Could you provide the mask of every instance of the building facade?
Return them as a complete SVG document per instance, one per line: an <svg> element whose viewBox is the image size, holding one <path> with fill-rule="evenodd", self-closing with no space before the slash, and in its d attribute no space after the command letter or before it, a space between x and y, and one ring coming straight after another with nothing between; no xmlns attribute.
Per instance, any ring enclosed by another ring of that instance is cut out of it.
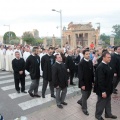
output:
<svg viewBox="0 0 120 120"><path fill-rule="evenodd" d="M99 37L100 33L100 29L99 27L96 29L93 28L91 22L90 22L86 24L73 24L73 22L72 22L68 24L68 28L66 31L66 28L63 28L62 37L63 35L62 39L63 37L63 44L64 46L67 42L69 44L71 48L76 48L78 46L89 47L92 42L93 42L93 43L95 46L95 48L98 44Z"/></svg>

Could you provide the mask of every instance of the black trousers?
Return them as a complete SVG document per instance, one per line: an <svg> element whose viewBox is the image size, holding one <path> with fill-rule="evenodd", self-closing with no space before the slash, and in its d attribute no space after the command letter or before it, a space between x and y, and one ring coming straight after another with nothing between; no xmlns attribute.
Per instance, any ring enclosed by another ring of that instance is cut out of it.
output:
<svg viewBox="0 0 120 120"><path fill-rule="evenodd" d="M51 95L54 95L54 88L53 83L54 82L43 79L42 94L44 96L49 82L50 92L51 90Z"/></svg>
<svg viewBox="0 0 120 120"><path fill-rule="evenodd" d="M69 77L70 75L70 84L74 83L73 82L74 74L74 70L70 70Z"/></svg>
<svg viewBox="0 0 120 120"><path fill-rule="evenodd" d="M87 100L90 96L91 94L91 90L89 91L85 91L81 89L82 96L80 100L78 102L82 104L82 111L85 112L87 111Z"/></svg>
<svg viewBox="0 0 120 120"><path fill-rule="evenodd" d="M75 77L78 77L78 65L75 65Z"/></svg>
<svg viewBox="0 0 120 120"><path fill-rule="evenodd" d="M98 120L99 119L102 117L102 114L105 108L105 115L109 117L113 116L112 115L111 110L111 96L106 97L108 98L103 98L99 96L98 95L98 100L96 104L96 109L95 116Z"/></svg>
<svg viewBox="0 0 120 120"><path fill-rule="evenodd" d="M19 83L21 83L21 91L22 93L25 89L25 77L20 77L22 78L14 79L15 85L15 87L16 91L20 91Z"/></svg>
<svg viewBox="0 0 120 120"><path fill-rule="evenodd" d="M118 84L120 80L120 77L114 76L113 79L113 91L114 91Z"/></svg>

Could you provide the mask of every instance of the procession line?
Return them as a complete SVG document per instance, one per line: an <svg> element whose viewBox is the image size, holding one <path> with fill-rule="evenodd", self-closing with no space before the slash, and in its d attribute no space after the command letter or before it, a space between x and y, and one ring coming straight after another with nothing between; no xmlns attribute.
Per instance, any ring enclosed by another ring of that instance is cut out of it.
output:
<svg viewBox="0 0 120 120"><path fill-rule="evenodd" d="M15 99L21 97L28 95L28 93L19 93L21 94L17 93L13 93L8 95L11 99ZM39 86L38 90L39 92L42 91L42 86ZM47 89L49 89L49 86L47 86ZM28 92L28 88L26 91Z"/></svg>
<svg viewBox="0 0 120 120"><path fill-rule="evenodd" d="M15 99L21 97L28 95L28 92L27 94L23 93L17 94L19 93L12 93L8 95L11 99ZM42 86L39 86L38 92L39 90L39 92L42 91ZM47 86L47 89L49 89L49 86ZM76 82L78 80L73 80ZM28 90L29 89L25 90L28 91ZM42 83L42 78L41 81Z"/></svg>
<svg viewBox="0 0 120 120"><path fill-rule="evenodd" d="M49 94L44 97L46 98L37 98L21 103L18 104L19 106L22 110L26 110L32 108L36 106L41 105L43 104L54 100L51 96L51 94ZM80 91L80 90L77 85L73 87L69 87L67 90L67 95L68 95L75 92Z"/></svg>

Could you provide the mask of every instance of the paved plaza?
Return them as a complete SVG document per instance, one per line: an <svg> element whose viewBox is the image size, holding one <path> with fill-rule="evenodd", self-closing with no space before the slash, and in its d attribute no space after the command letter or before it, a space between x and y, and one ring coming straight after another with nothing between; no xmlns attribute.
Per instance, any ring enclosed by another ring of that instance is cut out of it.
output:
<svg viewBox="0 0 120 120"><path fill-rule="evenodd" d="M97 97L95 93L94 94L93 92L88 101L88 110L90 114L89 116L85 116L82 111L81 108L81 106L77 104L77 100L80 99L81 95L80 90L77 85L78 79L74 79L74 81L76 84L76 86L69 86L68 89L67 97L66 102L69 104L66 106L61 110L56 105L55 99L54 99L50 97L50 93L48 87L46 93L46 97L45 99L41 98L32 98L27 94L19 93L21 94L16 93L14 86L14 83L13 74L9 72L4 72L0 71L0 96L3 96L1 97L0 98L0 112L4 117L5 120L14 120L15 118L19 118L22 116L26 116L27 118L27 120L95 120L94 114L95 112L96 97ZM118 90L118 94L116 95L112 95L112 108L113 114L118 116L118 119L116 120L120 120L120 85L119 83ZM26 79L26 92L29 88L29 84L30 86L31 81L29 76L27 76ZM39 89L39 93L41 96L42 83L42 79L41 77ZM107 119L105 120L109 120L111 119ZM103 116L104 118L104 113Z"/></svg>
<svg viewBox="0 0 120 120"><path fill-rule="evenodd" d="M81 95L77 95L73 97L66 100L68 104L69 105L65 106L64 107L62 110L56 107L58 106L54 105L51 105L50 107L37 111L26 116L28 119L29 120L96 120L94 116L96 115L94 115L95 113L95 109L97 97L95 93L92 93L92 94L89 99L88 102L88 110L90 114L89 116L85 116L82 111L80 105L78 105L76 101L81 97ZM112 95L112 113L118 117L117 120L120 120L120 85L119 83L118 90L118 94L116 95ZM104 118L106 119L104 120L112 120L110 119ZM104 117L104 112L103 114L103 119Z"/></svg>

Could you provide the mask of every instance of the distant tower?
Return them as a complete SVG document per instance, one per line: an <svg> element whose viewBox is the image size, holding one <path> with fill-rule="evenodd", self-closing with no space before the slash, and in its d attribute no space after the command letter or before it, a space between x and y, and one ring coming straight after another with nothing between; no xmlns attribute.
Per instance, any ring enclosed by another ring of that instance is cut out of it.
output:
<svg viewBox="0 0 120 120"><path fill-rule="evenodd" d="M37 29L33 29L32 33L34 37L35 38L39 38L39 31Z"/></svg>
<svg viewBox="0 0 120 120"><path fill-rule="evenodd" d="M55 37L53 33L52 42L52 46L55 47Z"/></svg>
<svg viewBox="0 0 120 120"><path fill-rule="evenodd" d="M114 46L114 40L115 36L111 35L110 38L110 45L113 46Z"/></svg>

